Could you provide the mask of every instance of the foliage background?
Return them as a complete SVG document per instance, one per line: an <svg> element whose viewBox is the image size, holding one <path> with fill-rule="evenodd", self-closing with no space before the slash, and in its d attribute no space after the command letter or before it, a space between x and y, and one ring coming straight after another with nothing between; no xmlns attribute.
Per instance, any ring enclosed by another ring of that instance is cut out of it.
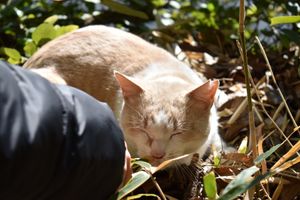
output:
<svg viewBox="0 0 300 200"><path fill-rule="evenodd" d="M7 47L15 49L25 58L31 55L33 50L24 50L25 45L32 40L31 33L47 18L54 15L59 16L56 25L64 26L72 24L80 27L92 24L104 24L119 27L140 35L145 38L153 42L165 47L181 41L188 35L194 35L201 34L201 42L216 45L221 52L211 52L214 53L222 53L229 56L237 56L237 52L235 48L235 41L238 37L238 14L239 2L226 0L211 0L207 1L195 0L148 0L144 1L136 0L124 0L120 1L104 0L44 0L40 1L34 0L12 0L0 4L0 47ZM274 1L268 0L261 1L257 0L247 2L246 35L247 39L253 40L253 36L258 35L262 41L271 51L283 52L290 47L291 42L300 43L299 27L295 24L284 25L280 26L270 26L270 18L275 16L286 15L295 15L299 14L299 2L296 0L287 1L283 0ZM17 60L11 62L18 64L22 64L25 59ZM2 52L2 57L7 58L8 55ZM48 40L45 40L38 45L40 46Z"/></svg>

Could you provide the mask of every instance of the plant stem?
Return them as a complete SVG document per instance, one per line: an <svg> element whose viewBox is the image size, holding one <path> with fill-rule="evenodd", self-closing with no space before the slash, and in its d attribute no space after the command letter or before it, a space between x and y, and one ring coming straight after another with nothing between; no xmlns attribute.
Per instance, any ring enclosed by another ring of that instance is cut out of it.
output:
<svg viewBox="0 0 300 200"><path fill-rule="evenodd" d="M257 156L257 149L256 147L257 141L255 129L254 116L251 94L249 78L249 73L247 53L246 49L245 40L244 29L245 13L245 9L244 0L240 0L240 4L239 23L239 27L240 41L242 52L242 56L243 66L245 77L245 81L247 93L248 108L249 114L249 132L250 130L249 144L252 150L254 160Z"/></svg>
<svg viewBox="0 0 300 200"><path fill-rule="evenodd" d="M167 200L167 199L163 192L161 188L157 182L155 177L151 174L151 179L159 192L161 197L162 197L163 200Z"/></svg>
<svg viewBox="0 0 300 200"><path fill-rule="evenodd" d="M298 126L289 108L289 106L288 106L286 101L278 85L276 80L271 66L269 62L268 58L260 41L258 37L256 36L255 38L259 46L264 58L268 68L271 73L271 76L276 89L278 92L283 102L290 117L293 123L294 127L295 128L299 127ZM299 130L298 133L300 134Z"/></svg>

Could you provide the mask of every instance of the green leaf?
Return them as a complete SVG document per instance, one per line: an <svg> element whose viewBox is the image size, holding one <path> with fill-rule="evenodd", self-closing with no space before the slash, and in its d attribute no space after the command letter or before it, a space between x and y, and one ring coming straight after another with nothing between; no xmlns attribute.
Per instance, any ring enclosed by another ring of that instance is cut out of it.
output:
<svg viewBox="0 0 300 200"><path fill-rule="evenodd" d="M276 144L278 145L274 146L264 153L260 154L254 161L255 164L259 164L260 163L265 159L267 158L278 149L281 145L282 144Z"/></svg>
<svg viewBox="0 0 300 200"><path fill-rule="evenodd" d="M207 9L211 12L215 12L215 5L212 3L207 3Z"/></svg>
<svg viewBox="0 0 300 200"><path fill-rule="evenodd" d="M252 175L258 171L260 169L255 166L253 166L251 167L246 169L239 173L234 180L231 181L227 186L222 193L221 197L217 200L228 200L233 199L237 197L248 189L250 188L252 182L251 181L253 180Z"/></svg>
<svg viewBox="0 0 300 200"><path fill-rule="evenodd" d="M212 149L213 158L213 162L215 167L218 167L221 163L221 156L218 152L215 146L213 145L212 144L211 151Z"/></svg>
<svg viewBox="0 0 300 200"><path fill-rule="evenodd" d="M20 59L21 57L20 53L15 49L11 48L5 48L4 46L3 51L8 57L9 57L16 60Z"/></svg>
<svg viewBox="0 0 300 200"><path fill-rule="evenodd" d="M30 57L31 56L37 51L37 47L34 42L30 41L31 42L27 42L23 49L24 49L26 56Z"/></svg>
<svg viewBox="0 0 300 200"><path fill-rule="evenodd" d="M213 158L214 166L217 167L221 164L221 157L219 155L215 155Z"/></svg>
<svg viewBox="0 0 300 200"><path fill-rule="evenodd" d="M49 23L53 25L54 24L55 24L58 19L58 16L56 15L52 15L54 16L51 16L44 20L45 23Z"/></svg>
<svg viewBox="0 0 300 200"><path fill-rule="evenodd" d="M16 49L3 47L0 50L0 52L8 57L7 61L12 64L19 64L21 61L21 54Z"/></svg>
<svg viewBox="0 0 300 200"><path fill-rule="evenodd" d="M148 170L151 171L151 166L152 168L151 164L145 161L139 160L134 160L133 162L132 160L132 165L139 165L139 166Z"/></svg>
<svg viewBox="0 0 300 200"><path fill-rule="evenodd" d="M156 7L160 7L165 5L166 3L166 1L164 0L151 0L151 3Z"/></svg>
<svg viewBox="0 0 300 200"><path fill-rule="evenodd" d="M242 141L238 149L238 153L241 153L246 154L248 145L248 137L246 136Z"/></svg>
<svg viewBox="0 0 300 200"><path fill-rule="evenodd" d="M146 171L140 171L135 173L134 173L130 181L122 188L120 190L117 195L117 200L119 200L121 199L140 186L149 179L151 175L150 174L145 172Z"/></svg>
<svg viewBox="0 0 300 200"><path fill-rule="evenodd" d="M208 174L206 174L203 178L204 185L204 189L206 194L209 199L216 199L217 195L217 189L216 178L214 173L213 171Z"/></svg>
<svg viewBox="0 0 300 200"><path fill-rule="evenodd" d="M275 17L271 18L271 25L283 24L290 23L296 23L300 22L300 16L277 16L279 17Z"/></svg>
<svg viewBox="0 0 300 200"><path fill-rule="evenodd" d="M40 45L41 42L47 41L55 38L56 36L56 32L53 25L49 23L43 23L39 25L32 34L32 38L36 45Z"/></svg>
<svg viewBox="0 0 300 200"><path fill-rule="evenodd" d="M142 197L157 197L155 198L160 199L160 197L154 194L137 194L139 195L130 196L125 199L128 200L138 199Z"/></svg>
<svg viewBox="0 0 300 200"><path fill-rule="evenodd" d="M252 187L260 183L260 181L261 181L272 175L272 174L268 172L262 175L258 175L256 178L249 182L244 184L236 185L238 186L233 188L225 193L224 191L222 195L218 200L229 200L234 199L241 194L245 192ZM227 188L226 186L225 190ZM250 169L249 167L248 169Z"/></svg>
<svg viewBox="0 0 300 200"><path fill-rule="evenodd" d="M257 14L258 9L256 5L254 4L253 4L247 9L246 13L247 11L247 16L249 16Z"/></svg>
<svg viewBox="0 0 300 200"><path fill-rule="evenodd" d="M130 16L136 17L147 20L149 18L146 13L131 8L125 5L112 0L102 0L101 3L107 6L112 10L119 13Z"/></svg>
<svg viewBox="0 0 300 200"><path fill-rule="evenodd" d="M78 29L80 27L77 25L69 25L65 26L62 26L57 28L56 31L56 37L60 36L64 34Z"/></svg>

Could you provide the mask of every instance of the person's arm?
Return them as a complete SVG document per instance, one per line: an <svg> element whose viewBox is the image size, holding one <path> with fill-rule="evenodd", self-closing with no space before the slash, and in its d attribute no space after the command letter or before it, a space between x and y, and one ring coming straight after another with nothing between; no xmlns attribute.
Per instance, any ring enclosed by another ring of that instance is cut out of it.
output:
<svg viewBox="0 0 300 200"><path fill-rule="evenodd" d="M56 86L35 74L18 67L13 67L6 63L0 61L0 193L0 199L107 199L114 193L120 185L124 176L125 156L125 147L122 132L111 111L107 105L99 102L85 93L67 86Z"/></svg>

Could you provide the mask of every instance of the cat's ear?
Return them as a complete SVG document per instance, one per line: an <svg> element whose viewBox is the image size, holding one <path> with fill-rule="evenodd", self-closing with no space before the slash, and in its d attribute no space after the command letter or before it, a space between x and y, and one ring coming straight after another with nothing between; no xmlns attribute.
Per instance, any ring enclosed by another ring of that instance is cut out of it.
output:
<svg viewBox="0 0 300 200"><path fill-rule="evenodd" d="M217 91L219 85L219 81L218 80L214 80L212 81L210 80L188 93L187 96L191 99L202 104L203 106L203 103L207 105L206 106L210 108L212 105L213 104L215 95Z"/></svg>
<svg viewBox="0 0 300 200"><path fill-rule="evenodd" d="M136 82L133 78L127 76L120 73L121 72L114 71L114 75L119 84L122 91L124 97L129 97L137 95L144 91Z"/></svg>

